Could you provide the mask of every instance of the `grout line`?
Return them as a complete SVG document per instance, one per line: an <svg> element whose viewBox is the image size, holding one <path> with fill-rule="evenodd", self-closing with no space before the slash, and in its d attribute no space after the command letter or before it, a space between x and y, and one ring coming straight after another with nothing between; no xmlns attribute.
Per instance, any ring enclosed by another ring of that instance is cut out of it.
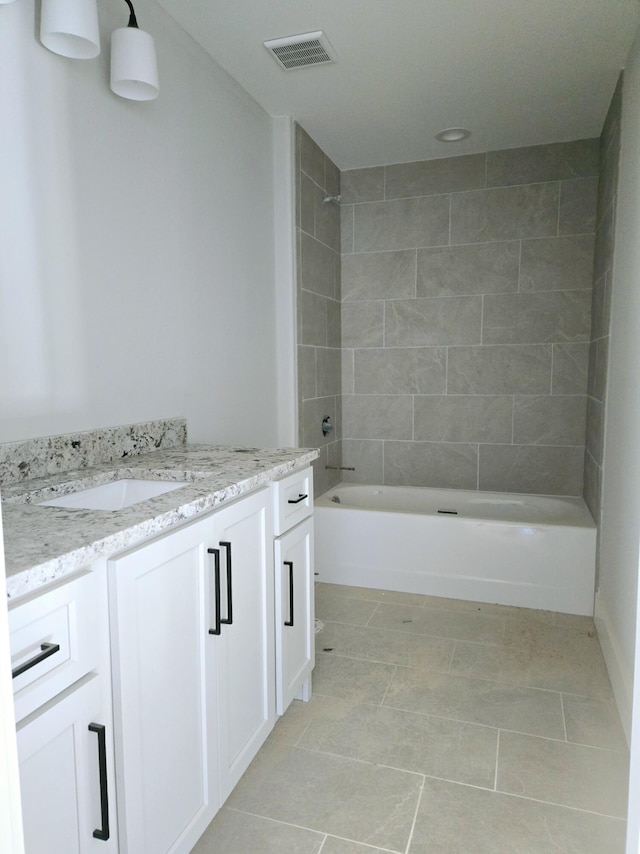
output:
<svg viewBox="0 0 640 854"><path fill-rule="evenodd" d="M328 838L328 834L325 834L322 842L319 849L318 850L317 854L322 854L322 851Z"/></svg>
<svg viewBox="0 0 640 854"><path fill-rule="evenodd" d="M382 698L378 706L382 707L385 701L391 684L398 671L398 666L394 664L394 671L389 680L386 688Z"/></svg>
<svg viewBox="0 0 640 854"><path fill-rule="evenodd" d="M497 737L496 750L496 762L495 767L494 782L493 791L495 792L497 791L498 771L499 758L500 740L500 736L502 730L498 729Z"/></svg>
<svg viewBox="0 0 640 854"><path fill-rule="evenodd" d="M566 716L565 712L563 696L562 692L560 692L560 702L562 717L564 733L564 740L568 743L567 729L566 724Z"/></svg>
<svg viewBox="0 0 640 854"><path fill-rule="evenodd" d="M451 654L447 668L444 672L451 674L452 670L453 663L457 649L458 640L454 640L453 642Z"/></svg>
<svg viewBox="0 0 640 854"><path fill-rule="evenodd" d="M377 601L376 606L367 620L364 625L365 627L369 627L370 626L370 622L371 620L378 610L381 604L381 602Z"/></svg>
<svg viewBox="0 0 640 854"><path fill-rule="evenodd" d="M405 854L409 854L415 828L423 794L426 781L426 776L423 776L423 778L415 809L414 815L405 850Z"/></svg>

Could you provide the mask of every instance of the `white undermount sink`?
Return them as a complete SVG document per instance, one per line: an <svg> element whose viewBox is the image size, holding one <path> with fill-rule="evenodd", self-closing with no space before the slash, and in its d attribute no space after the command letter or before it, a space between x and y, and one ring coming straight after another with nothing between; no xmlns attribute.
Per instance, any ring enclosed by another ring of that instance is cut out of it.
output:
<svg viewBox="0 0 640 854"><path fill-rule="evenodd" d="M50 506L81 509L100 510L119 510L184 486L189 482L181 481L149 480L137 479L121 479L64 495L50 500L38 502L39 506Z"/></svg>

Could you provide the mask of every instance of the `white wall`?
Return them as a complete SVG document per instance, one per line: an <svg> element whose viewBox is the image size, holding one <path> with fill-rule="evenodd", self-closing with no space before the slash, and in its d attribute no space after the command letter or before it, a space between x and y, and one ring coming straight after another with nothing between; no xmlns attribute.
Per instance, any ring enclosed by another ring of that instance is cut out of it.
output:
<svg viewBox="0 0 640 854"><path fill-rule="evenodd" d="M155 35L162 92L156 102L137 103L116 98L108 87L110 31L127 23L128 12L123 0L99 2L103 51L96 61L72 61L50 53L37 41L39 2L21 0L0 9L0 442L177 415L187 416L190 440L277 444L272 120L153 0L136 2L139 25Z"/></svg>
<svg viewBox="0 0 640 854"><path fill-rule="evenodd" d="M596 598L596 621L625 729L630 732L634 661L640 532L640 43L637 39L625 68L623 88L621 151L613 269L611 331L604 452L603 509L601 530L599 591Z"/></svg>

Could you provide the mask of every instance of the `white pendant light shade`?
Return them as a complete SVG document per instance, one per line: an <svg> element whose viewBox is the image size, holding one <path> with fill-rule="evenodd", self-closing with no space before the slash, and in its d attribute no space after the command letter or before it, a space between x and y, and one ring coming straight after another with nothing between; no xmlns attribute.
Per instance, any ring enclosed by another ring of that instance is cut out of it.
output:
<svg viewBox="0 0 640 854"><path fill-rule="evenodd" d="M42 0L40 38L43 45L53 52L66 57L77 59L90 59L96 57L100 51L98 17L96 0Z"/></svg>
<svg viewBox="0 0 640 854"><path fill-rule="evenodd" d="M148 33L133 26L115 29L112 35L111 50L111 88L114 93L124 98L141 101L156 99L159 93L159 81L156 55L153 37Z"/></svg>

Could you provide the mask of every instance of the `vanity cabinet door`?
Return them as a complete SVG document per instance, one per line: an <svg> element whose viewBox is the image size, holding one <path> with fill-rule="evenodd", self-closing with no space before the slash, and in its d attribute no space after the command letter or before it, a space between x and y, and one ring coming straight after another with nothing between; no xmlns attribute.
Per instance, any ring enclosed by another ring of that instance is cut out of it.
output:
<svg viewBox="0 0 640 854"><path fill-rule="evenodd" d="M221 581L221 617L220 635L212 638L217 664L217 695L219 747L219 768L222 802L227 797L246 769L275 724L274 599L271 505L271 491L264 489L221 509L213 515L215 530L215 547L220 551Z"/></svg>
<svg viewBox="0 0 640 854"><path fill-rule="evenodd" d="M118 802L121 825L121 854L159 854L189 852L214 815L220 804L217 769L216 704L215 690L216 678L214 649L209 631L214 625L214 559L208 550L213 544L211 516L123 554L109 562Z"/></svg>
<svg viewBox="0 0 640 854"><path fill-rule="evenodd" d="M23 821L26 854L115 854L118 850L113 782L112 737L109 711L105 709L103 676L91 674L38 711L22 720L17 727Z"/></svg>
<svg viewBox="0 0 640 854"><path fill-rule="evenodd" d="M311 673L315 664L313 542L313 519L309 518L275 541L275 606L276 628L276 682L277 714L283 714L294 698L309 700L311 688Z"/></svg>

